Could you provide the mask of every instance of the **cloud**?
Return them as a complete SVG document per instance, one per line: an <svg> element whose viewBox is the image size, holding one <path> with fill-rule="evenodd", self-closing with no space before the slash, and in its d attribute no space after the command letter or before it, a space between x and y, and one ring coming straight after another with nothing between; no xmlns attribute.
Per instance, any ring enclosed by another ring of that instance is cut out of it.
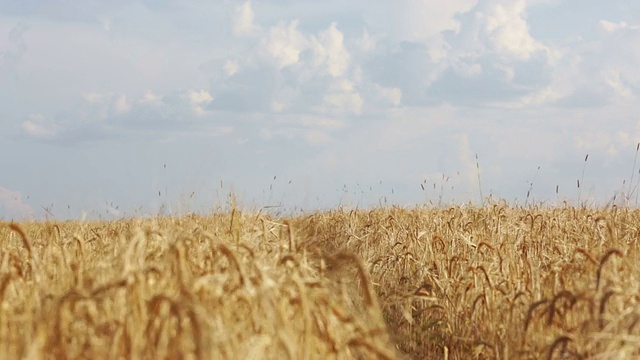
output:
<svg viewBox="0 0 640 360"><path fill-rule="evenodd" d="M345 47L344 42L344 34L338 30L335 22L330 25L328 29L320 33L317 39L313 37L311 46L314 53L314 61L317 66L323 65L326 66L328 74L334 77L343 76L348 68L350 56Z"/></svg>
<svg viewBox="0 0 640 360"><path fill-rule="evenodd" d="M27 120L22 123L22 128L25 133L30 136L35 138L44 139L52 138L56 133L55 129L48 127L45 125L35 122L31 120Z"/></svg>
<svg viewBox="0 0 640 360"><path fill-rule="evenodd" d="M478 181L478 160L474 158L478 154L474 154L471 147L468 133L463 133L453 136L457 141L458 157L458 161L460 168L459 172L464 174L465 179L464 184L474 192L481 192L482 190Z"/></svg>
<svg viewBox="0 0 640 360"><path fill-rule="evenodd" d="M188 97L192 105L197 106L210 103L213 99L209 92L205 90L202 90L196 91L193 90L188 92Z"/></svg>
<svg viewBox="0 0 640 360"><path fill-rule="evenodd" d="M205 115L205 108L203 107L212 102L213 98L208 91L204 90L198 91L190 91L188 94L189 99L193 108L194 113L199 116Z"/></svg>
<svg viewBox="0 0 640 360"><path fill-rule="evenodd" d="M425 2L425 6L433 8L432 13L441 15L442 19L422 28L417 24L413 33L410 20L403 25L390 20L391 31L383 43L378 42L374 52L367 55L362 64L363 77L383 87L397 88L401 91L403 106L430 106L444 102L461 105L507 107L542 106L554 103L566 95L568 90L565 80L559 82L555 79L567 75L565 67L569 61L563 49L535 38L531 33L527 19L527 13L532 3L523 1L512 2L496 1L479 2L461 1L447 7ZM393 19L396 13L403 11L400 6L395 10L389 10L389 18ZM380 25L369 23L373 29L380 29ZM420 13L420 9L414 8L415 13ZM360 64L354 63L356 69Z"/></svg>
<svg viewBox="0 0 640 360"><path fill-rule="evenodd" d="M640 44L640 26L636 25L629 25L623 22L616 30L605 32L601 40L600 54L597 54L603 59L598 62L597 58L584 59L589 61L590 65L601 70L596 74L600 75L600 80L611 90L615 91L619 99L632 99L640 95L640 74L637 70L637 65L640 61L640 50L637 49Z"/></svg>
<svg viewBox="0 0 640 360"><path fill-rule="evenodd" d="M362 97L355 89L352 83L347 80L339 80L332 83L327 94L325 95L324 100L325 105L329 108L329 111L337 111L338 113L342 113L360 115L362 112L364 101Z"/></svg>
<svg viewBox="0 0 640 360"><path fill-rule="evenodd" d="M31 139L70 146L76 144L107 140L122 137L138 132L152 130L165 132L165 136L193 131L198 131L203 134L219 135L231 133L229 125L214 120L216 115L205 109L214 99L208 90L189 90L165 95L158 95L151 91L131 100L124 94L87 93L82 95L76 106L61 111L49 118L41 114L33 114L21 123L22 133Z"/></svg>
<svg viewBox="0 0 640 360"><path fill-rule="evenodd" d="M376 84L375 88L377 93L377 100L384 103L388 103L394 106L400 106L402 99L402 92L400 88L394 87L383 87Z"/></svg>
<svg viewBox="0 0 640 360"><path fill-rule="evenodd" d="M619 31L625 29L636 30L640 29L640 26L635 25L631 25L624 21L618 22L620 23L616 23L606 20L600 20L598 23L601 29L602 29L607 32L614 32Z"/></svg>
<svg viewBox="0 0 640 360"><path fill-rule="evenodd" d="M369 33L366 28L364 28L362 33L362 37L358 39L356 39L356 45L361 51L366 52L373 51L376 47L376 39L372 36Z"/></svg>
<svg viewBox="0 0 640 360"><path fill-rule="evenodd" d="M557 61L558 52L550 46L535 39L530 33L526 17L527 3L522 1L513 4L500 2L454 1L446 5L425 1L414 1L413 6L375 7L366 14L367 26L356 31L342 32L337 22L331 22L326 28L314 33L308 31L309 27L298 20L280 21L259 34L258 47L246 47L243 54L220 63L222 75L211 88L212 101L206 108L244 112L259 111L269 113L304 112L317 114L358 115L391 106L433 106L445 102L475 106L481 105L512 108L545 105L561 99L567 91L552 85L553 61ZM390 19L390 32L385 35L383 26L371 20L383 16ZM245 14L251 3L244 3L237 14ZM418 20L418 13L433 19L430 23ZM257 23L253 16L250 23Z"/></svg>
<svg viewBox="0 0 640 360"><path fill-rule="evenodd" d="M232 60L227 60L224 65L223 67L223 71L226 77L231 77L236 74L239 70L239 66L237 62Z"/></svg>
<svg viewBox="0 0 640 360"><path fill-rule="evenodd" d="M13 220L32 219L34 216L34 212L30 205L24 202L22 195L19 191L16 191L2 187L0 187L0 217L9 220Z"/></svg>
<svg viewBox="0 0 640 360"><path fill-rule="evenodd" d="M413 0L409 3L376 6L344 5L345 15L336 20L335 16L319 19L294 9L284 18L273 12L274 5L265 5L255 14L252 2L246 1L232 6L230 45L228 49L186 64L198 63L196 76L184 80L184 86L154 87L154 92L97 91L85 94L83 103L48 117L50 121L24 120L23 132L35 138L58 137L71 130L113 137L140 130L175 131L229 125L214 119L221 114L235 113L238 118L259 114L265 118L292 114L337 117L347 121L359 116L385 116L385 110L400 107L428 108L443 105L521 109L584 102L580 89L597 98L601 92L609 89L620 96L633 96L637 90L625 68L609 69L598 86L573 86L571 82L591 71L583 64L592 62L587 52L576 54L556 44L543 42L534 37L527 20L531 2L476 1L462 0L443 3ZM634 25L602 21L602 35L634 32ZM256 133L262 124L253 129Z"/></svg>
<svg viewBox="0 0 640 360"><path fill-rule="evenodd" d="M403 96L403 104L410 106L430 105L425 99L426 91L440 75L443 70L432 62L427 48L424 44L410 43L401 43L401 44L377 50L375 56L371 56L366 59L362 66L365 75L370 81L383 87L399 89Z"/></svg>
<svg viewBox="0 0 640 360"><path fill-rule="evenodd" d="M94 92L89 92L91 93L84 93L83 92L82 97L86 102L91 103L99 103L103 101L106 95Z"/></svg>
<svg viewBox="0 0 640 360"><path fill-rule="evenodd" d="M194 134L237 136L246 155L263 151L266 159L290 156L300 159L293 167L315 157L308 173L327 166L330 180L345 172L353 180L378 176L406 184L423 176L434 181L461 171L457 184L466 184L473 194L474 154L479 151L484 173L495 180L513 169L516 178L532 162L570 161L570 157L585 151L604 152L612 162L625 154L625 147L635 141L637 131L628 114L637 114L637 99L640 88L640 27L611 7L601 5L580 7L588 15L548 16L561 4L554 1L455 0L445 1L411 0L399 3L344 2L327 4L308 1L302 5L286 2L191 2L176 6L174 13L161 4L152 11L139 4L129 4L126 11L88 11L84 20L60 20L38 23L28 32L29 57L23 56L16 70L29 77L14 94L25 94L24 89L44 94L9 114L42 114L17 116L13 129L19 129L25 137L44 142L73 145L98 141L124 140L141 136L162 139ZM20 53L20 41L0 45L2 53ZM611 123L590 123L604 117ZM404 165L398 158L412 159ZM58 45L58 38L70 39Z"/></svg>
<svg viewBox="0 0 640 360"><path fill-rule="evenodd" d="M271 58L279 69L299 63L301 52L308 48L309 42L307 38L297 29L298 25L298 20L293 20L288 25L282 22L275 26L270 28L267 37L262 40L262 46L269 58Z"/></svg>
<svg viewBox="0 0 640 360"><path fill-rule="evenodd" d="M390 49L392 53L405 52L411 48L415 50L421 48L425 55L420 55L422 67L431 69L423 71L424 75L416 77L415 80L427 84L433 82L443 67L439 63L451 58L452 47L446 37L457 36L468 24L468 20L464 17L478 7L476 0L458 0L443 2L424 0L413 0L400 3L392 3L366 8L365 14L367 33L365 39L370 38L368 34L372 32L374 38L379 39L375 43L380 55L387 55ZM387 53L380 51L383 47L387 49ZM412 94L408 93L409 99L413 98ZM467 24L462 24L463 17ZM419 54L413 53L414 58ZM399 45L401 49L397 49Z"/></svg>
<svg viewBox="0 0 640 360"><path fill-rule="evenodd" d="M574 150L581 153L604 154L608 161L619 159L619 155L624 152L630 152L640 141L640 128L636 125L635 129L629 129L631 126L624 130L622 128L609 128L609 130L603 120L595 126L589 126L582 130L574 133L571 140L571 144Z"/></svg>
<svg viewBox="0 0 640 360"><path fill-rule="evenodd" d="M139 101L140 103L145 104L156 106L160 106L162 103L162 97L158 95L157 95L150 90L147 90L144 95Z"/></svg>
<svg viewBox="0 0 640 360"><path fill-rule="evenodd" d="M571 47L563 49L564 57L554 65L553 88L561 95L554 104L561 107L588 108L602 107L615 103L620 104L635 100L640 94L640 74L637 70L637 65L640 60L640 51L637 50L640 45L640 26L628 24L624 22L617 23L601 20L596 24L601 31L595 33L592 39L579 42Z"/></svg>
<svg viewBox="0 0 640 360"><path fill-rule="evenodd" d="M232 25L232 29L231 31L234 36L241 37L249 37L257 35L260 31L260 27L255 23L255 16L251 5L251 1L245 1L243 4L236 7L231 21Z"/></svg>
<svg viewBox="0 0 640 360"><path fill-rule="evenodd" d="M222 110L240 112L284 113L288 112L322 114L326 113L361 114L364 101L355 72L351 73L351 58L345 35L338 28L337 23L330 23L326 28L315 33L306 33L300 30L298 20L293 20L289 23L279 22L262 35L258 42L259 46L246 49L246 53L233 60L229 59L220 63L223 75L211 88L212 101L207 107L208 111Z"/></svg>
<svg viewBox="0 0 640 360"><path fill-rule="evenodd" d="M349 66L350 55L346 48L344 34L339 30L335 22L330 24L328 28L320 32L317 36L310 34L305 34L298 30L299 20L293 20L288 25L282 22L275 26L270 27L267 35L261 41L261 46L267 58L271 60L279 70L304 62L300 65L307 67L323 68L325 73L333 77L344 76ZM311 61L304 60L300 57L306 50L311 52Z"/></svg>
<svg viewBox="0 0 640 360"><path fill-rule="evenodd" d="M621 70L613 69L609 69L609 71L605 72L603 76L604 83L610 87L621 98L632 99L633 97L634 90L624 77Z"/></svg>
<svg viewBox="0 0 640 360"><path fill-rule="evenodd" d="M258 67L247 67L230 77L220 81L211 88L211 95L213 99L208 105L207 109L213 111L220 110L245 113L258 112L268 112L272 107L275 99L279 97L283 90L283 75L278 69L267 64L262 64Z"/></svg>
<svg viewBox="0 0 640 360"><path fill-rule="evenodd" d="M116 98L113 104L113 110L115 114L120 115L125 114L130 111L132 106L127 100L126 95L122 94Z"/></svg>
<svg viewBox="0 0 640 360"><path fill-rule="evenodd" d="M457 0L447 1L412 0L399 3L378 4L380 6L368 6L365 11L367 22L367 27L378 33L385 33L395 41L401 42L405 41L422 43L440 35L444 31L458 32L462 25L457 16L468 12L474 8L478 2L477 0Z"/></svg>
<svg viewBox="0 0 640 360"><path fill-rule="evenodd" d="M543 44L536 40L530 35L527 22L523 17L527 5L525 0L520 0L504 4L495 4L489 11L485 19L485 31L492 45L501 56L510 57L520 60L527 60L537 51L549 51Z"/></svg>
<svg viewBox="0 0 640 360"><path fill-rule="evenodd" d="M218 134L221 127L228 126L222 122L216 120L216 115L207 108L215 100L208 90L195 90L179 91L162 95L157 95L149 90L138 100L134 101L130 111L125 114L113 114L104 122L121 132L153 130L162 131L169 135L199 131L203 133Z"/></svg>

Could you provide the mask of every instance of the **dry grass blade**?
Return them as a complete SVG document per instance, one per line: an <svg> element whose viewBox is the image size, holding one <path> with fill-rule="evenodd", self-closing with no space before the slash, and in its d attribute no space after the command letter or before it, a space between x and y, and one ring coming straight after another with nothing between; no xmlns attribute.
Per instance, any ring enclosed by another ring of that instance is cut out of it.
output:
<svg viewBox="0 0 640 360"><path fill-rule="evenodd" d="M362 262L358 257L353 254L345 253L338 253L330 259L336 263L342 263L346 262L351 265L355 265L357 269L361 284L364 288L364 294L365 304L370 308L378 309L378 307L376 295L367 271Z"/></svg>
<svg viewBox="0 0 640 360"><path fill-rule="evenodd" d="M375 355L377 359L387 360L391 360L395 359L395 355L390 351L386 349L380 347L370 342L365 339L359 337L349 340L349 346L362 347L366 349Z"/></svg>
<svg viewBox="0 0 640 360"><path fill-rule="evenodd" d="M604 265L611 256L616 255L623 258L623 254L620 250L616 249L611 249L603 256L599 264L597 272L596 281L596 290L599 290L600 288L601 279L602 271Z"/></svg>
<svg viewBox="0 0 640 360"><path fill-rule="evenodd" d="M28 252L30 258L33 258L33 252L31 244L28 238L22 228L18 225L12 222L9 226L10 229L18 233L19 234L23 245L26 249Z"/></svg>
<svg viewBox="0 0 640 360"><path fill-rule="evenodd" d="M555 351L558 346L561 346L561 358L565 359L565 355L567 352L567 346L569 342L573 341L574 340L567 336L559 336L553 343L550 347L549 350L547 357L548 360L552 360L553 359L553 355Z"/></svg>

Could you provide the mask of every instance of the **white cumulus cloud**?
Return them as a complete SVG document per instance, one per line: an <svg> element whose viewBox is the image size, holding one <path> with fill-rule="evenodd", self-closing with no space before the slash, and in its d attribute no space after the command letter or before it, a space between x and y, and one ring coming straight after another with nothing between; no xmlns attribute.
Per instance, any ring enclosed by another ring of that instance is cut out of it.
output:
<svg viewBox="0 0 640 360"><path fill-rule="evenodd" d="M317 39L313 39L312 43L312 47L316 64L326 66L328 72L331 76L336 77L343 76L348 68L350 56L344 45L344 34L338 30L335 21L324 31L320 33Z"/></svg>
<svg viewBox="0 0 640 360"><path fill-rule="evenodd" d="M298 25L298 20L294 20L287 25L285 23L281 23L276 26L270 28L268 35L262 42L262 46L266 51L268 55L276 64L279 69L298 63L300 59L300 53L309 46L307 38L297 29Z"/></svg>
<svg viewBox="0 0 640 360"><path fill-rule="evenodd" d="M534 52L547 49L544 45L532 37L529 31L527 22L523 15L526 8L526 1L520 0L506 4L495 4L486 18L485 30L496 50L504 56L514 57L517 59L529 59Z"/></svg>
<svg viewBox="0 0 640 360"><path fill-rule="evenodd" d="M195 91L191 90L188 94L189 100L193 106L193 110L196 115L201 116L206 113L204 106L212 102L213 98L209 92L205 90Z"/></svg>
<svg viewBox="0 0 640 360"><path fill-rule="evenodd" d="M245 1L243 4L236 7L233 15L232 22L232 33L234 36L245 37L253 36L257 34L260 30L259 26L255 22L255 16L250 1Z"/></svg>
<svg viewBox="0 0 640 360"><path fill-rule="evenodd" d="M239 63L233 60L227 60L224 65L223 67L223 71L226 77L231 77L235 75L238 71L239 69Z"/></svg>
<svg viewBox="0 0 640 360"><path fill-rule="evenodd" d="M210 103L213 99L213 98L209 92L205 90L195 91L191 90L188 95L189 99L193 105L201 105Z"/></svg>

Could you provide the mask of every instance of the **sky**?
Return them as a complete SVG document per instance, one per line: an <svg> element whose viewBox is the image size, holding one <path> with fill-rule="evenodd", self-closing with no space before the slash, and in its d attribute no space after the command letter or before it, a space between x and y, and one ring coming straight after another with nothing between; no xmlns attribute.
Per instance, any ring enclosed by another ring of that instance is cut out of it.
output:
<svg viewBox="0 0 640 360"><path fill-rule="evenodd" d="M637 205L639 173L636 158L640 127L640 2L628 0L459 0L347 1L63 0L0 0L0 220L110 218L164 214L206 213L229 205L231 192L242 207L275 211L304 212L341 206L350 207L474 204L503 199L512 204Z"/></svg>

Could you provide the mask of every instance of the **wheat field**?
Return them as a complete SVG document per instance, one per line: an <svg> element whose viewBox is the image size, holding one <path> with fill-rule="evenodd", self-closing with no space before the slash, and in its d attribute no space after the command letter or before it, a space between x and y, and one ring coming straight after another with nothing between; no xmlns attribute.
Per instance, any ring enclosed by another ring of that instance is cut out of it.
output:
<svg viewBox="0 0 640 360"><path fill-rule="evenodd" d="M640 356L640 211L628 208L516 207L497 202L483 207L417 208L386 207L367 210L336 209L286 219L234 208L227 213L96 222L86 221L1 223L0 231L0 357L36 359L520 359L595 359L636 358Z"/></svg>

